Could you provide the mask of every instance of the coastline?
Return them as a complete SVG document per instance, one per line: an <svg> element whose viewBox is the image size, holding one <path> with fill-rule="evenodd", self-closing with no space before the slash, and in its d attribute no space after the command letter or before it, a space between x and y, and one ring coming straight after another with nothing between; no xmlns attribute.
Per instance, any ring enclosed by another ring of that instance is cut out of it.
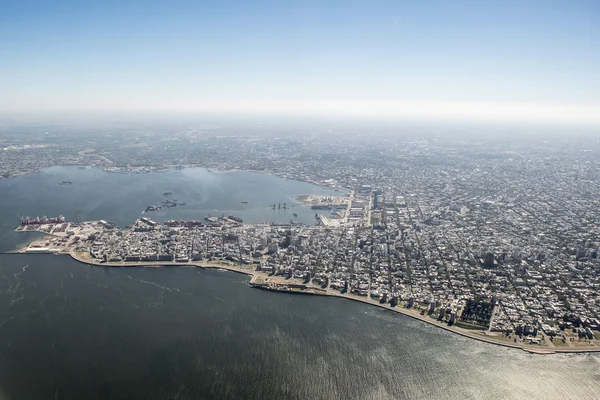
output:
<svg viewBox="0 0 600 400"><path fill-rule="evenodd" d="M454 326L449 326L434 319L411 310L399 307L391 307L378 301L355 295L339 292L335 290L318 288L319 292L300 291L288 292L261 287L260 289L282 293L334 297L358 302L378 307L385 310L398 313L459 335L468 338L491 344L513 349L520 349L529 353L540 355L566 353L600 353L600 347L562 348L528 345L508 342L485 336ZM56 253L56 255L70 255L72 259L84 264L94 266L114 268L129 268L144 267L148 268L171 267L188 267L223 270L246 275L250 277L249 284L257 277L270 277L267 273L257 271L252 267L244 267L229 263L203 262L141 262L102 263L86 258L72 250L68 252ZM306 286L310 289L318 289L314 286Z"/></svg>

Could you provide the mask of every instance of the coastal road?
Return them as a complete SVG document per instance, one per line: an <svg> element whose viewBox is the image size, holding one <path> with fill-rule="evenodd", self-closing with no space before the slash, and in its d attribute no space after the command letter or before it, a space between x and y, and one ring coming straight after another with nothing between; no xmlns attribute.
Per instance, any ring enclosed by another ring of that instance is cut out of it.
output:
<svg viewBox="0 0 600 400"><path fill-rule="evenodd" d="M391 307L386 304L381 304L377 301L368 298L364 296L360 296L328 289L317 295L325 295L347 299L364 303L402 314L429 324L434 325L445 330L467 337L492 344L513 348L520 349L533 353L543 354L560 353L583 353L600 352L600 348L596 346L584 347L553 348L528 345L524 344L520 341L516 343L505 342L492 337L487 337L479 333L452 326L448 326L435 320L428 316L422 315L412 310L399 307ZM104 267L154 267L175 266L209 268L221 269L245 274L251 277L258 276L269 277L266 272L256 271L254 267L244 266L239 266L231 264L223 264L211 262L186 263L166 262L154 262L106 263L100 263L92 260L89 256L83 253L77 253L73 249L67 254L77 261L90 265L94 265ZM309 283L308 288L321 288Z"/></svg>

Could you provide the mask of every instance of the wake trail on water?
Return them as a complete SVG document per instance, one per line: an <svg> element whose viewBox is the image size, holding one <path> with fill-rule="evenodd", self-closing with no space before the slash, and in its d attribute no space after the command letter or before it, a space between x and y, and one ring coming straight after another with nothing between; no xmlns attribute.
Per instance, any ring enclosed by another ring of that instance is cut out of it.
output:
<svg viewBox="0 0 600 400"><path fill-rule="evenodd" d="M177 288L171 288L160 285L154 282L148 281L143 280L134 278L128 275L127 276L128 278L135 281L146 284L152 285L168 291L171 292L175 291L179 292L181 291Z"/></svg>
<svg viewBox="0 0 600 400"><path fill-rule="evenodd" d="M36 312L39 310L29 310L31 311L24 312L13 316L8 318L0 323L0 328L1 328L7 323L19 317L31 314Z"/></svg>
<svg viewBox="0 0 600 400"><path fill-rule="evenodd" d="M24 299L26 297L23 291L27 286L37 286L33 283L21 277L29 266L30 265L26 265L22 267L21 272L14 273L13 276L16 281L16 285L11 284L3 293L13 297L13 295L17 296L11 299L9 305L12 305L17 302Z"/></svg>

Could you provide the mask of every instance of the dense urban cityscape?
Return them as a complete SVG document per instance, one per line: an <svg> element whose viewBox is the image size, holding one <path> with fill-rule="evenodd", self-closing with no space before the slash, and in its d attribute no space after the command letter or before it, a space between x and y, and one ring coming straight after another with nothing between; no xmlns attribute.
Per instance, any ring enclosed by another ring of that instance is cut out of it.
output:
<svg viewBox="0 0 600 400"><path fill-rule="evenodd" d="M272 127L272 133L260 136L249 129L238 135L235 128L184 128L160 134L138 132L113 138L113 128L74 137L41 130L39 136L26 140L6 135L0 145L0 171L5 178L52 165L95 165L116 173L148 172L195 166L225 170L238 169L267 172L283 177L351 191L350 196L301 196L295 200L315 210L315 226L294 223L286 225L245 224L235 218L198 216L199 221L167 221L161 224L144 217L123 231L103 220L75 244L97 262L110 263L163 261L183 262L223 260L240 265L250 265L270 275L302 279L305 283L372 299L391 306L415 309L437 320L467 329L484 330L499 340L562 347L596 347L600 332L599 258L600 217L598 139L593 137L521 135L500 132L496 135L458 134L447 136L434 128L420 135L408 130L397 133L384 128L375 133L361 133L358 128L333 130L316 128L293 131ZM68 225L59 223L44 229L65 231ZM50 246L65 245L67 239L57 237Z"/></svg>
<svg viewBox="0 0 600 400"><path fill-rule="evenodd" d="M600 10L600 0L427 0L244 0L6 1L0 4L0 399L55 400L306 400L600 399Z"/></svg>

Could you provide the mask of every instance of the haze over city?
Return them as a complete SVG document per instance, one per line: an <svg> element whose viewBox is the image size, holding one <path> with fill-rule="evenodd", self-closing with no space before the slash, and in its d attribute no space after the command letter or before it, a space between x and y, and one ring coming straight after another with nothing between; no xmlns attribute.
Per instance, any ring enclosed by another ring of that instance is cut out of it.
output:
<svg viewBox="0 0 600 400"><path fill-rule="evenodd" d="M85 111L215 112L268 115L360 116L399 119L438 119L600 124L600 31L598 21L600 6L597 1L317 1L309 0L269 1L144 1L3 1L0 5L0 112Z"/></svg>

